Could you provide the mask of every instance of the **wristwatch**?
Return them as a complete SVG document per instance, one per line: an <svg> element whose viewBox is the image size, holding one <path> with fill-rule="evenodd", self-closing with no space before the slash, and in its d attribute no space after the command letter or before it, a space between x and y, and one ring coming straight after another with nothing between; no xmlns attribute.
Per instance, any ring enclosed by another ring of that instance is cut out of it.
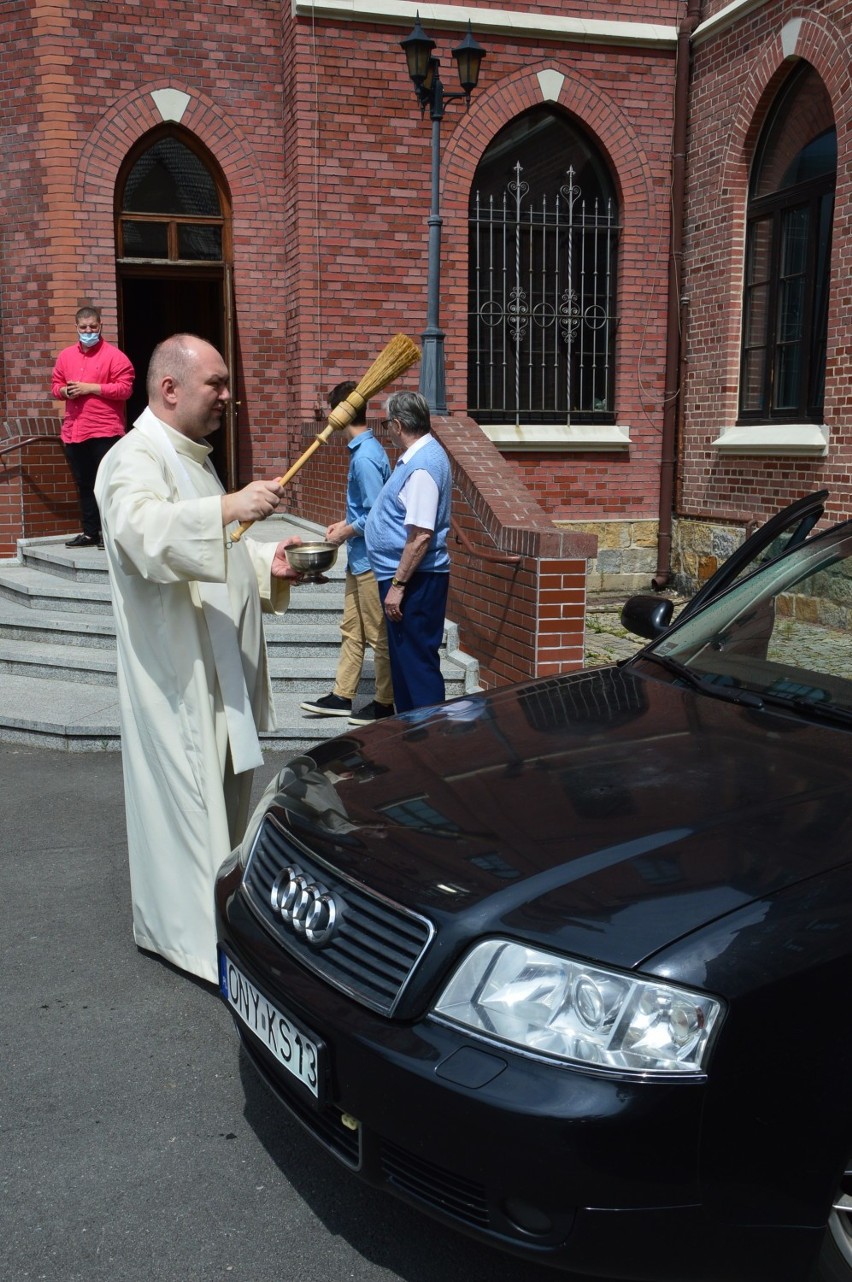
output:
<svg viewBox="0 0 852 1282"><path fill-rule="evenodd" d="M407 583L398 579L396 576L393 576L391 582L392 587L404 589L407 585Z"/></svg>

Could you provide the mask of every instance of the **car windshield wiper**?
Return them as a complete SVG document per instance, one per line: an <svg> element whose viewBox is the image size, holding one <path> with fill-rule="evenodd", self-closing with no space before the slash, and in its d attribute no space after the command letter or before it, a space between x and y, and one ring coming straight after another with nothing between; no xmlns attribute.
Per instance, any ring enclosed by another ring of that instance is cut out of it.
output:
<svg viewBox="0 0 852 1282"><path fill-rule="evenodd" d="M762 697L756 693L739 687L721 683L717 678L696 673L683 664L669 656L654 652L641 654L642 660L659 665L685 683L707 695L744 706L759 708L764 706Z"/></svg>
<svg viewBox="0 0 852 1282"><path fill-rule="evenodd" d="M791 697L767 691L763 696L765 703L773 707L783 709L791 709L803 715L840 724L852 724L852 709L843 706L820 700L814 700L802 695Z"/></svg>

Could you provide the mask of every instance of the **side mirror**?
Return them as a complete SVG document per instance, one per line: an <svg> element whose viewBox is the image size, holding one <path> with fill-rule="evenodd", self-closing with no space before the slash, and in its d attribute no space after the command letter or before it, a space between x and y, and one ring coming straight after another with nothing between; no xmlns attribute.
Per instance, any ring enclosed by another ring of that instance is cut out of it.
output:
<svg viewBox="0 0 852 1282"><path fill-rule="evenodd" d="M635 635L651 640L657 639L670 625L674 608L672 599L646 595L639 595L629 598L621 610L621 625Z"/></svg>

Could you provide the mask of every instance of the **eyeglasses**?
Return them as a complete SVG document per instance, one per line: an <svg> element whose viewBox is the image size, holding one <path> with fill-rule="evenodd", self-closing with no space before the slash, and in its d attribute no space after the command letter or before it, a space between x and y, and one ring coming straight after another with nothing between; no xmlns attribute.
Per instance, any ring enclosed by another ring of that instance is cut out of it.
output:
<svg viewBox="0 0 852 1282"><path fill-rule="evenodd" d="M391 423L399 421L395 418L391 417L389 418L382 418L380 421L380 425L382 430L388 430Z"/></svg>

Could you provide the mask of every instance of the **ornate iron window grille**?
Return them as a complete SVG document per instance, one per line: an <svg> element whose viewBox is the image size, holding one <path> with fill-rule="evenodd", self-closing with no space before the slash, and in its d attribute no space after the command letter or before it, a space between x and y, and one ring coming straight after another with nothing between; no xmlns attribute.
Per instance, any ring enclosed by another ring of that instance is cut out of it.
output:
<svg viewBox="0 0 852 1282"><path fill-rule="evenodd" d="M576 182L573 165L566 170L567 180L554 195L532 198L519 161L514 176L501 197L473 195L471 213L468 410L479 423L557 424L613 422L616 264L620 226L612 199L587 201Z"/></svg>

